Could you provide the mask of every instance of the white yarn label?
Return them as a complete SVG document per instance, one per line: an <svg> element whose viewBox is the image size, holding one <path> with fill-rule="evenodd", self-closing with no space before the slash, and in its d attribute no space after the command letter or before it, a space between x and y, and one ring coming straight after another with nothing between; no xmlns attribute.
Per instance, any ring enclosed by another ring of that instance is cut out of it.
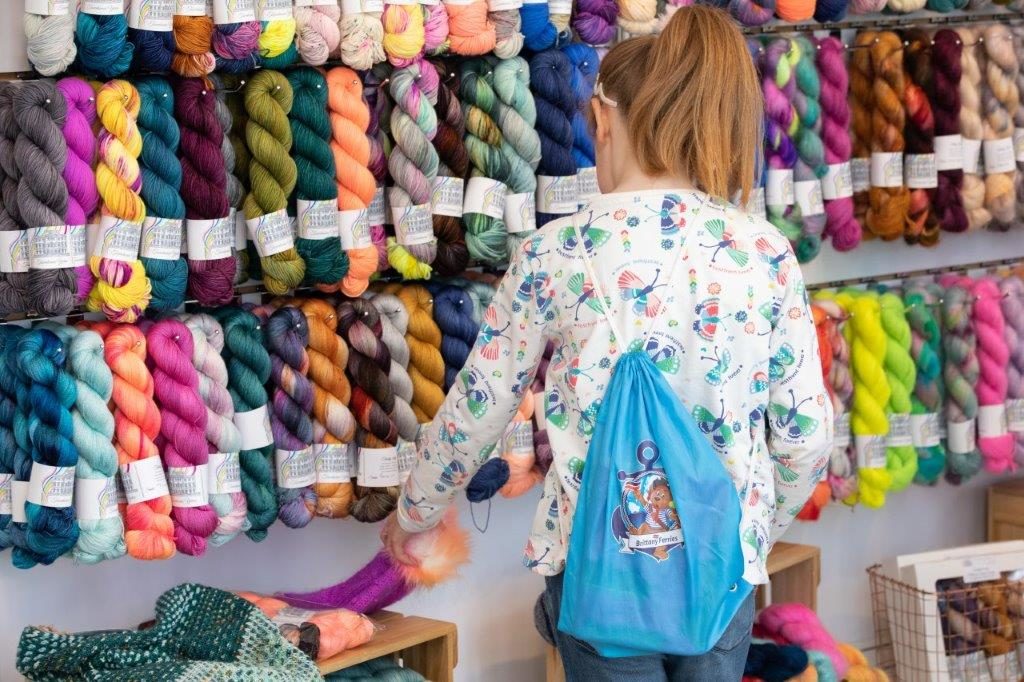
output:
<svg viewBox="0 0 1024 682"><path fill-rule="evenodd" d="M419 4L418 0L389 0L388 4L409 6L413 5L417 5Z"/></svg>
<svg viewBox="0 0 1024 682"><path fill-rule="evenodd" d="M552 15L570 15L572 11L572 0L549 0L549 13Z"/></svg>
<svg viewBox="0 0 1024 682"><path fill-rule="evenodd" d="M294 245L293 233L290 220L285 209L246 220L248 233L255 246L260 257L266 257L292 249Z"/></svg>
<svg viewBox="0 0 1024 682"><path fill-rule="evenodd" d="M462 178L443 176L436 176L433 181L431 197L432 214L461 218L463 214L464 194L464 182Z"/></svg>
<svg viewBox="0 0 1024 682"><path fill-rule="evenodd" d="M209 454L207 469L209 477L208 488L210 494L232 494L242 492L240 474L240 460L238 451L230 453L213 453Z"/></svg>
<svg viewBox="0 0 1024 682"><path fill-rule="evenodd" d="M384 4L383 0L363 0L362 5L362 11L366 13L381 13L384 9Z"/></svg>
<svg viewBox="0 0 1024 682"><path fill-rule="evenodd" d="M358 484L365 487L389 487L401 485L397 449L392 447L374 449L358 448L357 479Z"/></svg>
<svg viewBox="0 0 1024 682"><path fill-rule="evenodd" d="M187 240L187 252L190 260L217 260L230 257L235 240L234 229L234 222L230 216L209 220L194 220L190 219L185 221L185 228Z"/></svg>
<svg viewBox="0 0 1024 682"><path fill-rule="evenodd" d="M172 504L175 508L193 508L207 505L209 501L209 476L207 464L187 467L168 467L167 474Z"/></svg>
<svg viewBox="0 0 1024 682"><path fill-rule="evenodd" d="M269 414L267 406L262 406L253 410L242 412L236 412L232 421L241 433L241 450L256 450L267 446L273 443L273 437Z"/></svg>
<svg viewBox="0 0 1024 682"><path fill-rule="evenodd" d="M299 237L311 240L321 240L339 237L338 228L338 212L336 200L309 200L297 199L297 233Z"/></svg>
<svg viewBox="0 0 1024 682"><path fill-rule="evenodd" d="M913 446L917 448L925 448L938 446L941 442L939 413L925 413L923 414L912 414L910 417L910 423Z"/></svg>
<svg viewBox="0 0 1024 682"><path fill-rule="evenodd" d="M82 226L48 226L28 229L28 256L31 270L39 270L69 268L84 263L86 227ZM80 248L81 254L77 255Z"/></svg>
<svg viewBox="0 0 1024 682"><path fill-rule="evenodd" d="M337 7L337 0L294 0L294 4L296 7L315 6L332 6Z"/></svg>
<svg viewBox="0 0 1024 682"><path fill-rule="evenodd" d="M235 251L243 251L247 249L248 233L246 220L244 211L232 209L234 218Z"/></svg>
<svg viewBox="0 0 1024 682"><path fill-rule="evenodd" d="M147 217L143 222L142 226L139 256L145 258L163 260L177 260L181 254L182 231L183 221L178 219Z"/></svg>
<svg viewBox="0 0 1024 682"><path fill-rule="evenodd" d="M844 412L834 419L834 430L833 447L835 450L846 449L851 443L851 412Z"/></svg>
<svg viewBox="0 0 1024 682"><path fill-rule="evenodd" d="M55 467L40 463L35 461L32 465L27 501L37 505L53 508L67 508L72 506L74 489L74 479L75 467Z"/></svg>
<svg viewBox="0 0 1024 682"><path fill-rule="evenodd" d="M295 607L288 606L280 609L271 620L274 624L300 626L310 621L316 615L316 611L300 609Z"/></svg>
<svg viewBox="0 0 1024 682"><path fill-rule="evenodd" d="M853 196L853 182L851 165L848 161L837 164L828 165L826 174L821 180L823 198L829 201Z"/></svg>
<svg viewBox="0 0 1024 682"><path fill-rule="evenodd" d="M137 260L141 238L142 223L129 221L108 215L101 216L98 231L89 237L94 240L89 251L94 256L127 262Z"/></svg>
<svg viewBox="0 0 1024 682"><path fill-rule="evenodd" d="M1015 128L1013 134L1013 140L1015 157L1018 162L1024 162L1024 128Z"/></svg>
<svg viewBox="0 0 1024 682"><path fill-rule="evenodd" d="M1003 436L1007 433L1007 415L1005 403L1004 404L991 405L979 406L977 416L978 436L982 438L987 438Z"/></svg>
<svg viewBox="0 0 1024 682"><path fill-rule="evenodd" d="M116 489L116 496L117 504L119 505L128 503L121 477L115 477Z"/></svg>
<svg viewBox="0 0 1024 682"><path fill-rule="evenodd" d="M307 447L299 450L275 450L275 459L278 487L292 489L303 488L313 485L316 481L316 472L314 466L313 453L312 448Z"/></svg>
<svg viewBox="0 0 1024 682"><path fill-rule="evenodd" d="M1000 138L992 140L985 140L983 143L984 167L987 174L1016 172L1016 155L1012 138Z"/></svg>
<svg viewBox="0 0 1024 682"><path fill-rule="evenodd" d="M937 171L954 170L962 170L964 157L963 142L962 136L958 134L935 136L933 146L935 154L936 166Z"/></svg>
<svg viewBox="0 0 1024 682"><path fill-rule="evenodd" d="M404 484L408 478L417 459L418 454L415 442L407 441L399 439L396 451L398 462L399 478L400 484Z"/></svg>
<svg viewBox="0 0 1024 682"><path fill-rule="evenodd" d="M12 511L12 501L11 484L13 480L13 474L0 474L0 515L10 515Z"/></svg>
<svg viewBox="0 0 1024 682"><path fill-rule="evenodd" d="M589 203L592 198L600 194L597 176L597 171L596 167L586 167L578 169L577 173L578 193L578 198L579 206L581 207Z"/></svg>
<svg viewBox="0 0 1024 682"><path fill-rule="evenodd" d="M937 172L934 154L914 154L905 156L904 163L905 183L908 188L919 189L929 189L937 187Z"/></svg>
<svg viewBox="0 0 1024 682"><path fill-rule="evenodd" d="M69 10L69 0L25 0L25 12L31 14L49 16L64 16L68 14Z"/></svg>
<svg viewBox="0 0 1024 682"><path fill-rule="evenodd" d="M871 157L870 178L871 186L886 188L903 186L904 179L903 164L903 154L899 152L872 152Z"/></svg>
<svg viewBox="0 0 1024 682"><path fill-rule="evenodd" d="M507 187L499 181L488 178L476 176L469 179L465 188L464 207L464 214L482 214L497 219L502 219L504 215ZM576 211L575 204L572 211Z"/></svg>
<svg viewBox="0 0 1024 682"><path fill-rule="evenodd" d="M256 15L253 0L213 0L213 16L215 24L229 24L255 21Z"/></svg>
<svg viewBox="0 0 1024 682"><path fill-rule="evenodd" d="M523 4L525 5L532 4L547 4L547 0L523 0Z"/></svg>
<svg viewBox="0 0 1024 682"><path fill-rule="evenodd" d="M117 493L116 478L76 478L74 486L74 503L77 519L82 520L103 520L117 517L119 513L117 503Z"/></svg>
<svg viewBox="0 0 1024 682"><path fill-rule="evenodd" d="M258 18L262 21L267 21L288 20L293 18L292 8L292 4L291 0L257 0L257 10Z"/></svg>
<svg viewBox="0 0 1024 682"><path fill-rule="evenodd" d="M359 0L341 0L341 8L343 16L354 16L362 13L362 2Z"/></svg>
<svg viewBox="0 0 1024 682"><path fill-rule="evenodd" d="M506 429L503 435L503 441L502 448L504 452L519 455L528 455L534 453L533 430L532 421L520 421L516 422L512 422Z"/></svg>
<svg viewBox="0 0 1024 682"><path fill-rule="evenodd" d="M857 458L857 464L859 468L884 468L886 465L886 440L885 436L879 435L855 435L854 439Z"/></svg>
<svg viewBox="0 0 1024 682"><path fill-rule="evenodd" d="M121 479L126 498L129 504L134 504L169 495L167 482L160 458L154 456L121 465L120 469Z"/></svg>
<svg viewBox="0 0 1024 682"><path fill-rule="evenodd" d="M23 273L29 271L29 249L28 232L24 230L16 230L0 232L0 272L7 273Z"/></svg>
<svg viewBox="0 0 1024 682"><path fill-rule="evenodd" d="M803 180L794 183L795 200L800 209L803 216L814 216L824 214L824 207L820 182L817 180Z"/></svg>
<svg viewBox="0 0 1024 682"><path fill-rule="evenodd" d="M124 5L123 0L82 0L80 11L84 13L98 16L103 15L107 16L120 15L124 13Z"/></svg>
<svg viewBox="0 0 1024 682"><path fill-rule="evenodd" d="M867 158L854 158L850 160L851 168L851 175L852 191L855 193L866 191L870 188L870 160Z"/></svg>
<svg viewBox="0 0 1024 682"><path fill-rule="evenodd" d="M975 419L959 422L947 421L947 448L951 453L963 454L972 452L976 449Z"/></svg>
<svg viewBox="0 0 1024 682"><path fill-rule="evenodd" d="M129 27L140 30L163 32L171 31L173 27L173 18L175 7L175 0L131 0L129 5L128 20Z"/></svg>
<svg viewBox="0 0 1024 682"><path fill-rule="evenodd" d="M504 221L509 234L519 234L532 232L537 229L536 218L536 198L533 192L506 194L504 213Z"/></svg>
<svg viewBox="0 0 1024 682"><path fill-rule="evenodd" d="M368 216L370 225L385 225L386 215L384 187L378 186L375 191L373 199L368 207Z"/></svg>
<svg viewBox="0 0 1024 682"><path fill-rule="evenodd" d="M372 245L369 215L368 209L357 209L338 212L338 230L343 250L363 249Z"/></svg>
<svg viewBox="0 0 1024 682"><path fill-rule="evenodd" d="M766 176L765 191L766 205L771 206L791 206L795 200L793 173L792 169L768 169Z"/></svg>
<svg viewBox="0 0 1024 682"><path fill-rule="evenodd" d="M206 0L178 0L175 14L183 16L207 16Z"/></svg>
<svg viewBox="0 0 1024 682"><path fill-rule="evenodd" d="M517 10L521 8L523 3L522 0L489 0L488 4L488 8L490 12ZM425 1L424 4L428 4Z"/></svg>
<svg viewBox="0 0 1024 682"><path fill-rule="evenodd" d="M1024 397L1006 400L1006 407L1008 430L1015 433L1024 432Z"/></svg>
<svg viewBox="0 0 1024 682"><path fill-rule="evenodd" d="M909 413L895 413L889 415L889 431L886 437L886 446L891 448L911 446L913 443Z"/></svg>
<svg viewBox="0 0 1024 682"><path fill-rule="evenodd" d="M961 167L964 173L973 174L979 174L980 170L980 158L982 141L973 139L962 138L962 162Z"/></svg>
<svg viewBox="0 0 1024 682"><path fill-rule="evenodd" d="M351 469L350 445L346 444L337 443L333 444L313 444L313 452L316 483L348 483L355 474Z"/></svg>
<svg viewBox="0 0 1024 682"><path fill-rule="evenodd" d="M562 215L577 213L579 207L577 175L565 176L549 176L537 175L536 203L538 212Z"/></svg>
<svg viewBox="0 0 1024 682"><path fill-rule="evenodd" d="M444 0L444 5L465 6L472 5L476 0Z"/></svg>
<svg viewBox="0 0 1024 682"><path fill-rule="evenodd" d="M27 519L25 511L25 505L27 497L29 485L28 481L12 481L11 486L11 503L12 507L11 514L11 521L15 523L25 523Z"/></svg>
<svg viewBox="0 0 1024 682"><path fill-rule="evenodd" d="M435 241L431 208L431 204L421 204L419 205L392 205L391 210L393 217L393 223L398 243L404 246L427 244Z"/></svg>

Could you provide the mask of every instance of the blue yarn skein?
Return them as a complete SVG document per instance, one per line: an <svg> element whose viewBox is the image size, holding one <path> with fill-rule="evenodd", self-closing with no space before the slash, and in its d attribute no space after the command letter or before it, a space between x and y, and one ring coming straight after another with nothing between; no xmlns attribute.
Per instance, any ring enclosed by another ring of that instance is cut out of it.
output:
<svg viewBox="0 0 1024 682"><path fill-rule="evenodd" d="M128 27L128 36L134 48L133 68L142 71L165 72L170 71L174 53L176 48L173 30L159 31L137 29Z"/></svg>
<svg viewBox="0 0 1024 682"><path fill-rule="evenodd" d="M537 112L537 129L541 142L541 160L537 169L537 176L571 176L576 174L576 165L573 155L574 134L572 120L576 105L571 86L572 66L567 56L555 48L534 55L530 60L530 88L533 93ZM537 228L561 216L541 212L538 205Z"/></svg>
<svg viewBox="0 0 1024 682"><path fill-rule="evenodd" d="M28 482L30 477L32 462L30 451L27 420L28 384L18 368L15 350L20 339L28 330L20 327L4 325L6 339L3 360L0 364L0 391L5 399L3 404L10 409L10 428L14 449L6 454L14 477L12 482ZM7 529L11 546L26 551L26 524L22 522L14 522L13 517Z"/></svg>
<svg viewBox="0 0 1024 682"><path fill-rule="evenodd" d="M792 678L804 671L808 667L809 659L807 653L800 647L793 645L782 645L762 640L751 643L745 666L744 675L758 678L768 682L783 682Z"/></svg>
<svg viewBox="0 0 1024 682"><path fill-rule="evenodd" d="M28 427L33 465L39 464L55 467L77 467L78 451L72 441L73 425L71 410L77 396L75 382L63 368L67 352L64 343L53 333L44 329L36 329L29 332L19 341L14 355L25 376L31 383L28 393L29 400ZM38 563L48 565L73 548L79 538L79 529L73 507L57 508L44 506L28 501L26 505L26 551L15 550L14 565L19 568L30 568Z"/></svg>
<svg viewBox="0 0 1024 682"><path fill-rule="evenodd" d="M815 5L814 20L821 22L832 22L839 21L845 18L848 8L849 0L817 0Z"/></svg>
<svg viewBox="0 0 1024 682"><path fill-rule="evenodd" d="M132 63L135 47L128 39L128 26L125 14L107 15L95 15L79 12L75 34L75 40L78 50L76 62L83 72L107 80L121 75L128 71Z"/></svg>
<svg viewBox="0 0 1024 682"><path fill-rule="evenodd" d="M550 22L548 2L539 3L525 3L520 7L521 30L524 37L524 48L528 51L539 52L552 47L559 41L559 30Z"/></svg>
<svg viewBox="0 0 1024 682"><path fill-rule="evenodd" d="M441 353L445 363L445 392L449 391L456 380L458 373L465 364L479 331L479 325L474 319L473 301L466 292L456 286L443 286L433 293L434 303L433 310L435 322L442 333Z"/></svg>
<svg viewBox="0 0 1024 682"><path fill-rule="evenodd" d="M142 181L141 196L147 207L147 217L184 220L186 211L180 192L183 176L181 163L177 156L181 133L174 117L174 103L173 90L165 77L149 76L135 80L140 99L138 125L143 138L143 147L140 159ZM140 257L152 286L151 307L158 310L173 310L184 302L188 279L188 268L186 260L180 256L172 260Z"/></svg>
<svg viewBox="0 0 1024 682"><path fill-rule="evenodd" d="M507 461L499 456L494 456L485 462L472 478L466 489L466 498L473 503L481 502L491 499L509 481L510 471Z"/></svg>
<svg viewBox="0 0 1024 682"><path fill-rule="evenodd" d="M574 139L572 151L577 170L594 167L597 162L590 130L586 115L596 82L599 64L599 56L594 48L584 43L573 43L563 47L562 50L572 65L570 82L575 102L575 107L571 121Z"/></svg>
<svg viewBox="0 0 1024 682"><path fill-rule="evenodd" d="M0 387L0 477L12 476L14 472L14 456L17 449L17 445L13 430L13 420L16 407L16 398L11 394L10 390ZM11 520L11 514L0 514L0 551L13 545L9 532L9 527ZM1 325L0 330L0 358L6 351L8 345L13 335L10 331L14 328L9 325ZM9 500L10 490L9 482L5 493ZM0 374L4 370L0 366Z"/></svg>

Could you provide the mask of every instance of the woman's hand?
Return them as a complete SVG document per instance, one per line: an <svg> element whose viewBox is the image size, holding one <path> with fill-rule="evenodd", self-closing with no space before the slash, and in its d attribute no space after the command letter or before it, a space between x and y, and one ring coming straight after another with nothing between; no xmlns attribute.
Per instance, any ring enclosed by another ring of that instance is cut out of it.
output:
<svg viewBox="0 0 1024 682"><path fill-rule="evenodd" d="M398 563L409 566L416 566L417 562L404 551L405 544L414 534L403 529L398 522L397 512L393 512L386 520L380 535L382 541L390 556Z"/></svg>

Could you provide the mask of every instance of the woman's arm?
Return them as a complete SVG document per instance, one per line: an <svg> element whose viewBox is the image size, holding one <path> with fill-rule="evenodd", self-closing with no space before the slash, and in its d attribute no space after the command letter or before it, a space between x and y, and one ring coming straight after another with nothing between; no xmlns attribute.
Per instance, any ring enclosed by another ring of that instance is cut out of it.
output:
<svg viewBox="0 0 1024 682"><path fill-rule="evenodd" d="M490 455L516 411L537 370L546 342L544 315L538 311L532 285L532 264L521 248L499 287L485 315L473 350L433 421L424 425L418 444L418 458L399 497L398 522L407 532L421 532L439 523L446 508Z"/></svg>

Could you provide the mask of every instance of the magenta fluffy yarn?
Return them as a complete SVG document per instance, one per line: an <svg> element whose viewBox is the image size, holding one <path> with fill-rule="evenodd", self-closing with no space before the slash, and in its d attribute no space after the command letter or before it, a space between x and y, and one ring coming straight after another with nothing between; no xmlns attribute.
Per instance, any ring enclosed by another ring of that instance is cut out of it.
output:
<svg viewBox="0 0 1024 682"><path fill-rule="evenodd" d="M193 467L207 464L209 451L205 435L207 413L198 391L198 374L192 363L193 343L191 332L182 322L174 319L164 319L149 326L146 332L148 350L147 363L153 376L155 399L161 411L161 429L155 443L160 450L165 468ZM173 507L171 515L174 525L175 542L179 551L194 556L201 556L206 550L207 540L218 526L218 517L210 504L194 507Z"/></svg>
<svg viewBox="0 0 1024 682"><path fill-rule="evenodd" d="M756 625L773 638L783 640L787 643L799 646L804 649L819 651L829 658L835 670L836 679L843 679L848 671L850 664L839 649L835 640L824 627L814 611L802 604L794 603L770 605L758 614Z"/></svg>
<svg viewBox="0 0 1024 682"><path fill-rule="evenodd" d="M57 87L64 96L67 103L67 111L62 131L68 150L66 163L62 175L68 190L68 202L66 221L67 225L85 225L96 212L100 200L94 173L97 150L97 139L91 127L96 118L95 92L88 83L78 78L68 77L57 82ZM94 282L88 263L76 268L78 304L84 302L88 297Z"/></svg>
<svg viewBox="0 0 1024 682"><path fill-rule="evenodd" d="M1004 429L1000 432L982 434L980 428L982 421L981 414L987 406L1004 406L1008 389L1007 368L1010 358L1010 351L1005 339L1005 324L1001 305L1002 294L996 281L989 276L976 280L972 292L975 298L972 316L972 322L977 340L977 351L980 373L975 389L979 404L979 428L978 447L983 453L985 469L996 474L1016 469L1014 458L1014 437Z"/></svg>
<svg viewBox="0 0 1024 682"><path fill-rule="evenodd" d="M409 594L413 588L404 578L401 572L387 553L383 550L378 552L370 562L347 580L341 583L308 593L282 593L275 596L297 607L318 609L343 608L359 613L371 613L387 607Z"/></svg>
<svg viewBox="0 0 1024 682"><path fill-rule="evenodd" d="M1010 351L1009 361L1006 366L1007 384L1007 399L1012 400L1024 400L1024 280L1014 274L1001 280L1000 287L1003 296L1001 304L1005 325L1005 342ZM1013 433L1015 440L1014 458L1017 464L1024 465L1024 430Z"/></svg>
<svg viewBox="0 0 1024 682"><path fill-rule="evenodd" d="M848 101L848 74L845 62L845 51L840 40L833 36L818 41L817 64L820 81L820 101L822 117L821 137L825 152L825 162L830 165L848 162L851 157L851 142L849 134L850 112ZM855 218L853 196L825 201L825 207L827 220L825 236L831 237L834 248L839 251L846 251L855 248L861 240L862 228Z"/></svg>

